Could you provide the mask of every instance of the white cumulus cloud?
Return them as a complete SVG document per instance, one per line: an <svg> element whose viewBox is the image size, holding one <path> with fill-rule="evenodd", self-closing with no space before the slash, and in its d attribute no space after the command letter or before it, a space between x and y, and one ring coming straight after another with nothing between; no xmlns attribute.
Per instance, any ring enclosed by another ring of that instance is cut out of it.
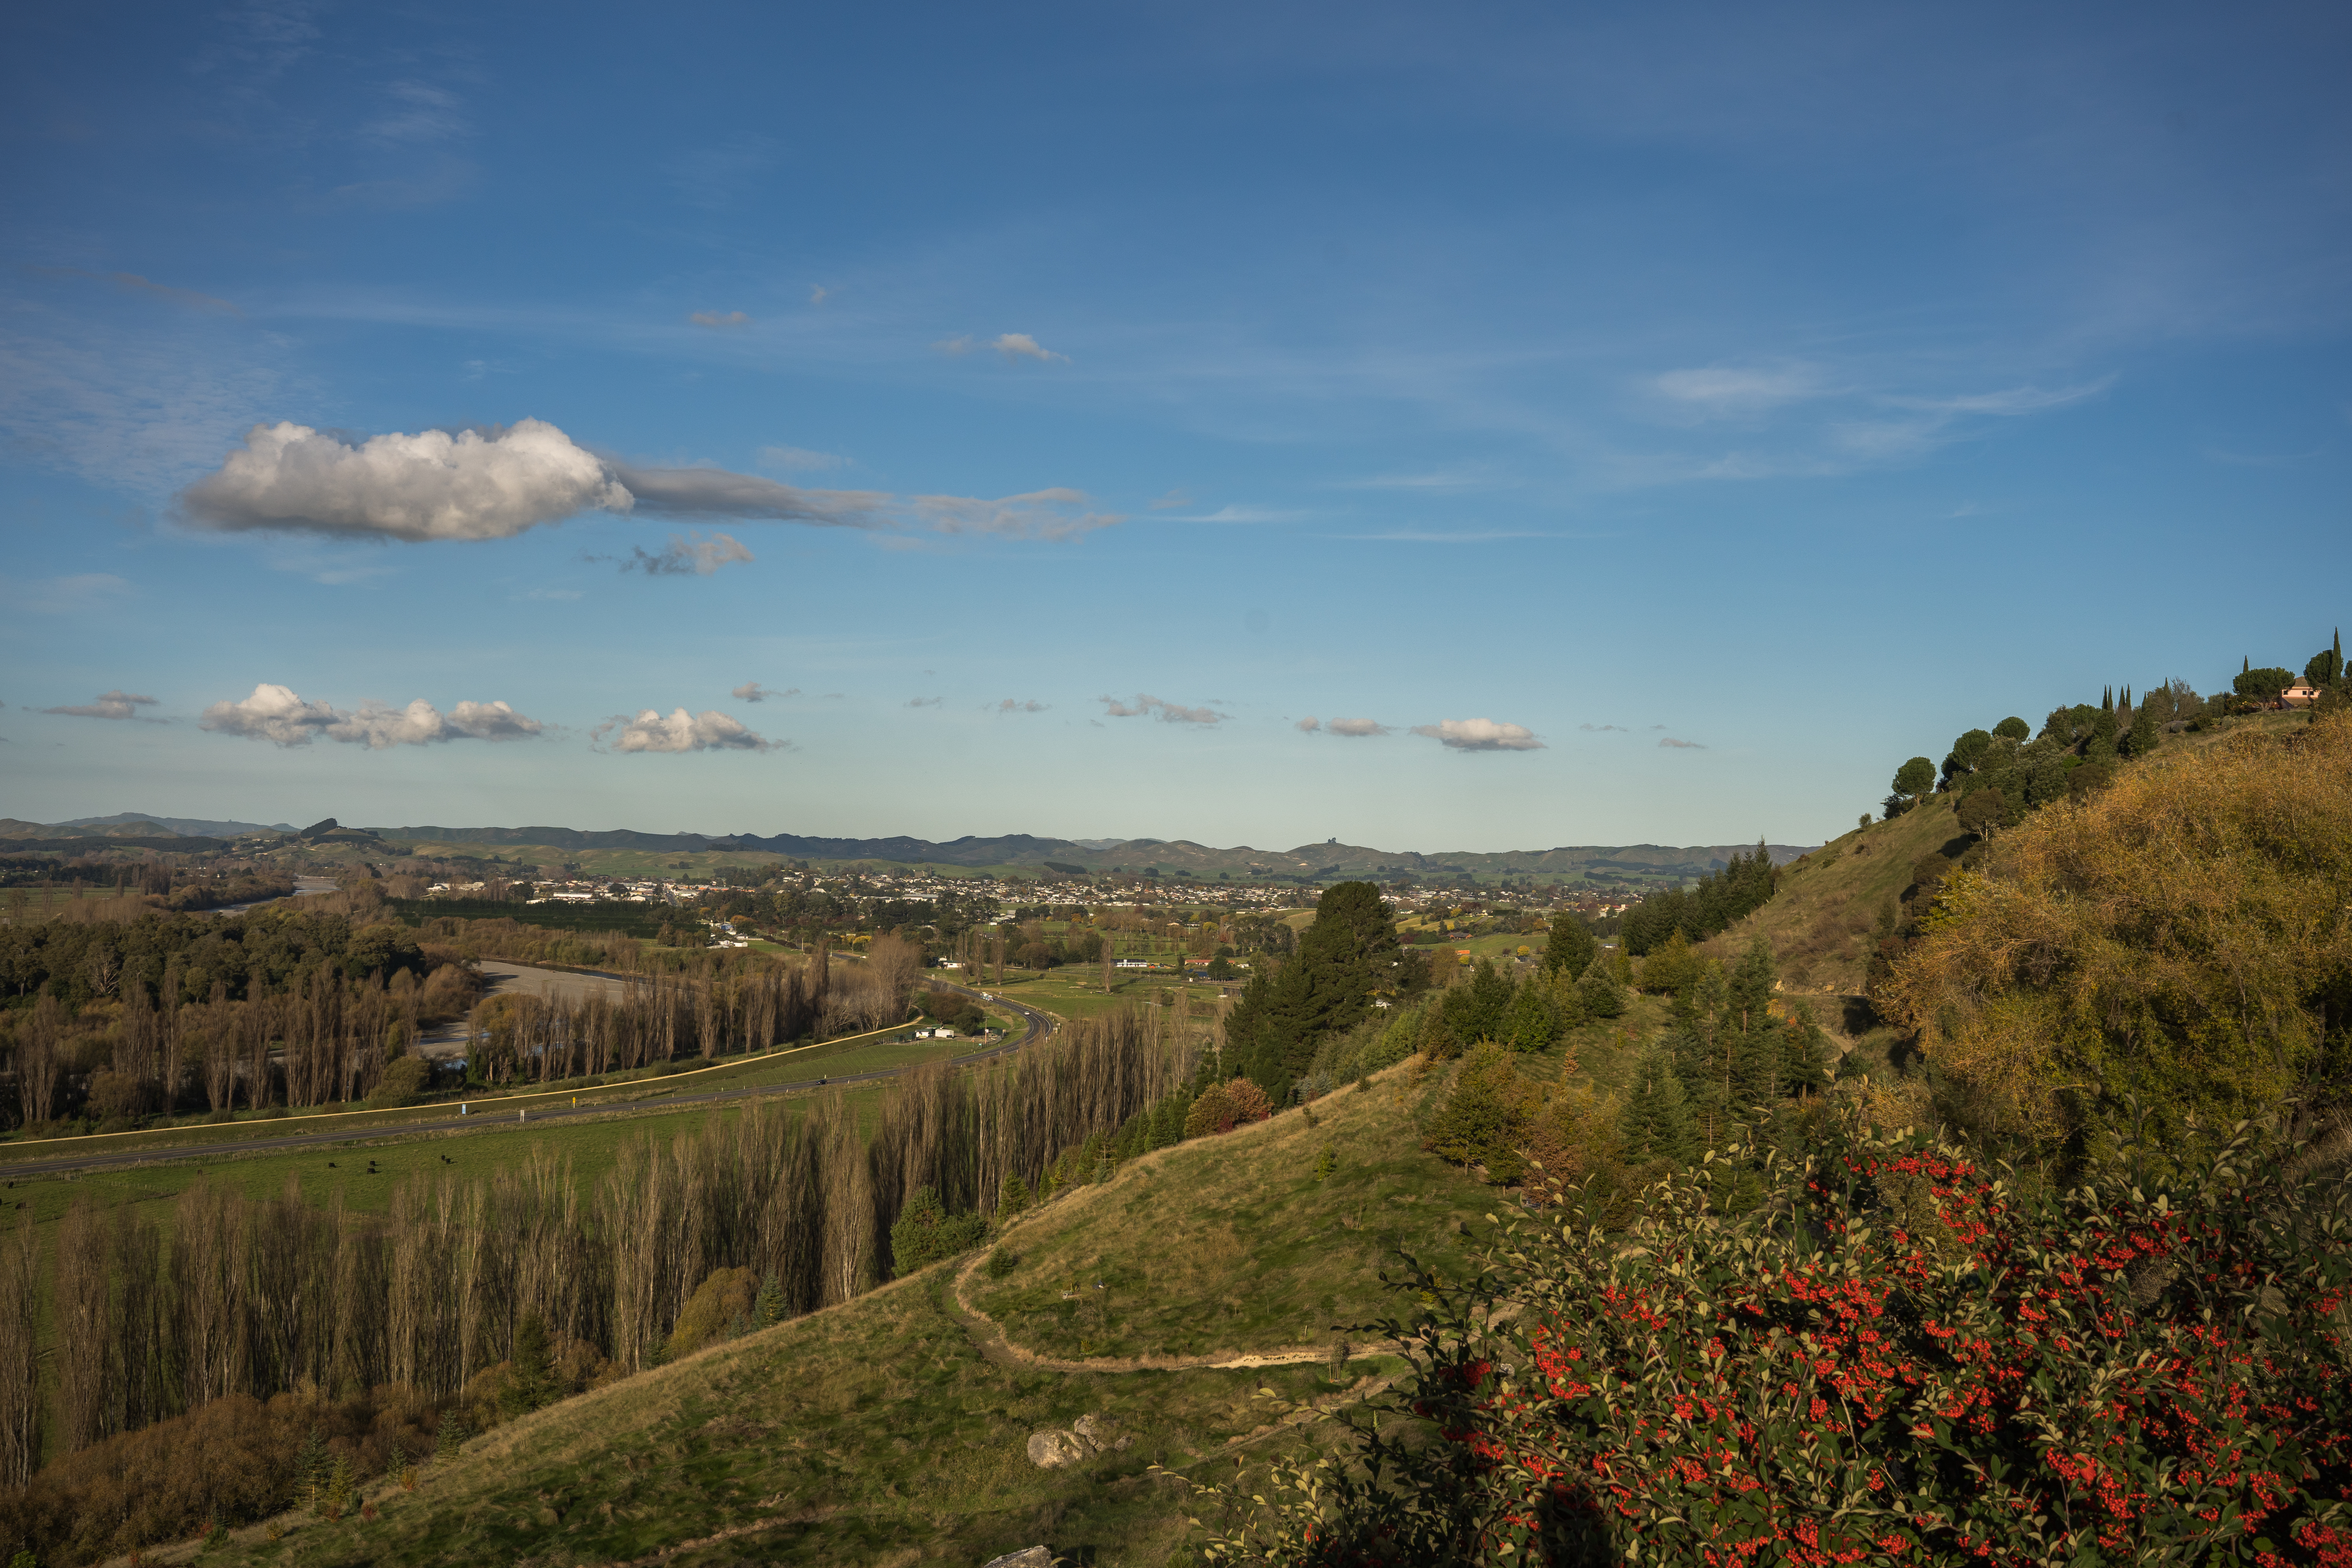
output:
<svg viewBox="0 0 2352 1568"><path fill-rule="evenodd" d="M1445 747L1462 751L1531 751L1544 746L1527 727L1484 718L1442 721L1434 724L1413 726L1412 733L1439 740Z"/></svg>
<svg viewBox="0 0 2352 1568"><path fill-rule="evenodd" d="M610 736L610 750L621 752L684 752L706 751L765 751L781 748L786 743L763 738L730 716L713 710L692 715L681 706L666 718L654 709L642 710L634 719L620 714L597 726L591 734L601 742Z"/></svg>
<svg viewBox="0 0 2352 1568"><path fill-rule="evenodd" d="M283 529L415 541L503 539L592 508L625 513L634 498L600 461L551 424L528 418L497 433L428 431L373 437L357 446L292 422L255 426L216 470L182 491L180 507L192 522L220 530Z"/></svg>
<svg viewBox="0 0 2352 1568"><path fill-rule="evenodd" d="M89 704L51 707L42 710L46 713L110 720L147 719L136 711L137 708L157 706L158 700L151 696L129 693L119 689L98 695Z"/></svg>
<svg viewBox="0 0 2352 1568"><path fill-rule="evenodd" d="M1329 721L1328 728L1330 733L1345 737L1369 737L1388 735L1391 731L1388 727L1368 718L1339 718Z"/></svg>
<svg viewBox="0 0 2352 1568"><path fill-rule="evenodd" d="M445 714L421 697L398 709L371 699L353 710L339 710L328 702L305 700L289 687L261 682L247 699L211 704L200 717L201 729L272 742L281 747L305 746L317 736L379 750L404 744L423 745L467 739L496 741L524 739L542 733L542 723L515 711L508 702L461 700Z"/></svg>

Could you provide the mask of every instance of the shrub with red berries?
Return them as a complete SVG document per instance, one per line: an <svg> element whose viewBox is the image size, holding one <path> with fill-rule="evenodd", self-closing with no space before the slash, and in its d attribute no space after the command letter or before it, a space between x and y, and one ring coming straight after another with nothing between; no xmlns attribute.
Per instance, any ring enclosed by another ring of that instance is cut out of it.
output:
<svg viewBox="0 0 2352 1568"><path fill-rule="evenodd" d="M1486 1278L1463 1287L1417 1276L1421 1320L1381 1326L1411 1346L1414 1368L1344 1458L1285 1468L1244 1531L1209 1543L1212 1561L1305 1564L2233 1563L2352 1568L2352 1212L2341 1168L2249 1128L2061 1192L2022 1184L1928 1137L1876 1132L1847 1114L1801 1160L1738 1149L1654 1187L1634 1224L1615 1235L1577 1225L1574 1201L1502 1227Z"/></svg>

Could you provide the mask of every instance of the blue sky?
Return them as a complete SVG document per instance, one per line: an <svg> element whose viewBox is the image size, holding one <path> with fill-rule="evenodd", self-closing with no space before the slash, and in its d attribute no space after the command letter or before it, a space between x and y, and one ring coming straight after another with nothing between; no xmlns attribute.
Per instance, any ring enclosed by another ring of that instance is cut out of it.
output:
<svg viewBox="0 0 2352 1568"><path fill-rule="evenodd" d="M1875 803L1896 763L1973 725L2176 675L2210 690L2246 658L2299 667L2345 616L2352 437L2352 16L2339 6L1638 7L285 5L25 7L4 24L8 213L0 238L0 814L44 821L127 809L235 818L846 834L1148 836L1276 847L1329 837L1404 849L1822 838Z"/></svg>

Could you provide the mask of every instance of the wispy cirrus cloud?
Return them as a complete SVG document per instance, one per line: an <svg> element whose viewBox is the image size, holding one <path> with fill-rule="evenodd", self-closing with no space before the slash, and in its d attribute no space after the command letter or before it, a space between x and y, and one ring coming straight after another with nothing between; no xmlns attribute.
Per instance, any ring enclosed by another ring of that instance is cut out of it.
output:
<svg viewBox="0 0 2352 1568"><path fill-rule="evenodd" d="M654 709L642 710L634 717L617 714L591 731L592 743L617 753L680 753L711 751L764 752L789 748L789 742L764 738L730 716L713 710L693 713L680 706L666 718Z"/></svg>
<svg viewBox="0 0 2352 1568"><path fill-rule="evenodd" d="M1707 749L1703 743L1675 738L1671 736L1662 737L1658 742L1659 747L1664 749L1685 750Z"/></svg>
<svg viewBox="0 0 2352 1568"><path fill-rule="evenodd" d="M167 721L138 713L138 708L158 706L159 700L151 696L133 694L118 689L100 694L89 704L51 707L41 710L47 714L120 721L138 719L148 722L163 722Z"/></svg>
<svg viewBox="0 0 2352 1568"><path fill-rule="evenodd" d="M823 471L845 466L850 460L844 456L784 445L772 445L760 448L758 458L761 466L790 471Z"/></svg>
<svg viewBox="0 0 2352 1568"><path fill-rule="evenodd" d="M1763 368L1715 366L1669 371L1653 377L1651 388L1668 401L1705 416L1750 416L1790 404L1823 395L1825 391L1820 374L1810 366L1794 365Z"/></svg>
<svg viewBox="0 0 2352 1568"><path fill-rule="evenodd" d="M651 554L641 547L633 547L633 558L620 562L621 572L639 572L649 576L694 574L709 576L725 564L753 562L756 558L750 550L729 534L721 532L707 537L691 532L684 536L672 535L664 550Z"/></svg>
<svg viewBox="0 0 2352 1568"><path fill-rule="evenodd" d="M1413 726L1412 733L1437 740L1449 749L1468 752L1520 752L1544 749L1544 745L1528 728L1514 723L1496 721L1485 718L1441 721L1433 724Z"/></svg>
<svg viewBox="0 0 2352 1568"><path fill-rule="evenodd" d="M445 714L421 697L398 709L371 699L353 710L341 710L326 702L306 700L288 686L260 682L245 700L217 701L205 710L198 723L205 731L268 742L283 748L306 746L317 736L380 751L399 745L424 745L470 739L498 742L539 736L544 725L516 711L506 701L460 701Z"/></svg>
<svg viewBox="0 0 2352 1568"><path fill-rule="evenodd" d="M946 496L915 496L910 506L938 531L950 534L992 534L1005 537L1063 541L1124 521L1124 514L1088 510L1090 498L1078 490L1057 488L991 500Z"/></svg>
<svg viewBox="0 0 2352 1568"><path fill-rule="evenodd" d="M126 271L100 273L75 267L36 267L27 269L37 275L63 279L78 279L109 283L121 290L163 300L202 312L240 317L244 312L233 302L200 292L155 282L141 275Z"/></svg>
<svg viewBox="0 0 2352 1568"><path fill-rule="evenodd" d="M722 313L715 311L697 311L689 314L688 320L692 324L708 329L724 331L740 330L749 327L753 319L740 310Z"/></svg>
<svg viewBox="0 0 2352 1568"><path fill-rule="evenodd" d="M1315 510L1228 504L1210 512L1165 518L1166 521L1229 524L1257 524L1297 521L1320 515Z"/></svg>
<svg viewBox="0 0 2352 1568"><path fill-rule="evenodd" d="M780 692L765 688L759 681L749 681L731 689L730 695L736 700L747 702L757 703L772 699L782 700L802 695L800 689L794 688Z"/></svg>
<svg viewBox="0 0 2352 1568"><path fill-rule="evenodd" d="M1115 718L1151 716L1164 722L1213 726L1230 717L1207 706L1190 707L1171 702L1150 694L1139 694L1131 705L1108 696L1097 698L1105 706L1105 716Z"/></svg>

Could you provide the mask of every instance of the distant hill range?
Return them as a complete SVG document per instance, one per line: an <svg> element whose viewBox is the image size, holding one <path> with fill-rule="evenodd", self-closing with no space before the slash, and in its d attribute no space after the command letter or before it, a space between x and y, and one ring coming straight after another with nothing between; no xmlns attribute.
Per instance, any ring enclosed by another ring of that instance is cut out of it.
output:
<svg viewBox="0 0 2352 1568"><path fill-rule="evenodd" d="M814 863L1020 868L1077 874L1105 871L1201 878L1278 878L1303 880L1528 877L1549 881L1643 887L1687 880L1718 868L1749 845L1574 847L1508 852L1413 852L1328 842L1285 850L1208 847L1190 841L1147 838L1072 840L1016 835L936 842L911 837L865 838L581 830L559 826L475 827L414 826L365 828L339 827L332 818L309 828L126 814L48 826L0 817L0 848L141 847L194 849L253 834L293 835L310 842L379 840L388 853L416 846L536 847L563 851L628 850L667 854L742 850ZM1776 864L1794 860L1811 847L1769 845Z"/></svg>
<svg viewBox="0 0 2352 1568"><path fill-rule="evenodd" d="M1208 847L1190 841L1149 838L1072 840L1017 835L937 842L910 837L845 838L797 836L648 834L630 831L590 832L554 827L470 828L404 826L374 829L386 841L688 853L708 850L750 851L811 862L1033 868L1072 874L1108 871L1198 877L1280 877L1311 880L1507 875L1613 885L1645 885L1692 879L1719 868L1748 845L1583 847L1492 853L1396 851L1330 842L1283 850ZM1811 847L1768 846L1777 864L1794 859Z"/></svg>

